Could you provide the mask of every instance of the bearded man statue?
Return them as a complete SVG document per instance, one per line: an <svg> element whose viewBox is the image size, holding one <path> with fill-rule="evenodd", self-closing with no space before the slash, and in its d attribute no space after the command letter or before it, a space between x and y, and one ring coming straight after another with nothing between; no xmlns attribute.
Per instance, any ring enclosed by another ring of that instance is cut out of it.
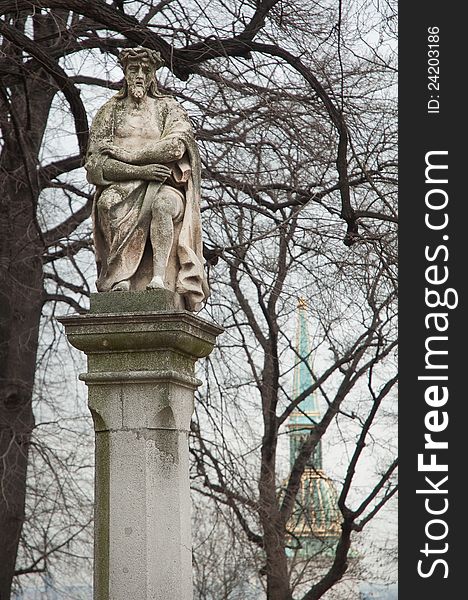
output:
<svg viewBox="0 0 468 600"><path fill-rule="evenodd" d="M120 63L124 71L125 81L122 89L100 108L92 124L85 166L89 182L96 186L93 214L95 248L98 276L96 286L98 291L127 292L148 289L167 289L176 293L179 307L198 312L209 294L204 268L201 234L200 201L201 168L199 154L190 121L185 111L176 100L158 90L155 73L163 64L159 52L141 47L123 50L120 55Z"/></svg>

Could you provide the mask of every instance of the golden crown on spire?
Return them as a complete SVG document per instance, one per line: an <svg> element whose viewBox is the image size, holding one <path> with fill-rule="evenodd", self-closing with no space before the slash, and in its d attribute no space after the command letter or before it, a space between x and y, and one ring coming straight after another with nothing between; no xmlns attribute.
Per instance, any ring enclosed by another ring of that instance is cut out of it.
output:
<svg viewBox="0 0 468 600"><path fill-rule="evenodd" d="M302 297L299 297L298 300L297 308L300 309L306 310L307 308L307 303L306 298Z"/></svg>

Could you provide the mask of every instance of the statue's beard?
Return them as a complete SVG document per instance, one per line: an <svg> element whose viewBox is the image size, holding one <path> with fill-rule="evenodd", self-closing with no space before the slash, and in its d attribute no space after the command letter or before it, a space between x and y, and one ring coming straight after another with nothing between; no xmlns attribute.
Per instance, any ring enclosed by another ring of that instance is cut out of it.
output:
<svg viewBox="0 0 468 600"><path fill-rule="evenodd" d="M141 100L146 94L146 89L143 85L139 84L138 84L133 83L129 84L129 92L133 98L137 100Z"/></svg>

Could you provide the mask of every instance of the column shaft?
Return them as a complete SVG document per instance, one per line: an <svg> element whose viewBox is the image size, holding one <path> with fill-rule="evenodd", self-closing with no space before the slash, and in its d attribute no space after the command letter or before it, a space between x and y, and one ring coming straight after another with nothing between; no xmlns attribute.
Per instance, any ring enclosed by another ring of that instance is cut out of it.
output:
<svg viewBox="0 0 468 600"><path fill-rule="evenodd" d="M124 294L124 312L109 313L105 295L99 294L97 306L101 312L62 318L70 343L88 355L88 372L80 377L88 384L88 399L96 434L94 599L102 600L193 600L192 584L189 465L188 437L193 406L194 389L201 383L194 376L194 367L197 359L209 354L221 329L185 311L176 310L140 311L146 300L168 300L162 291L134 293L139 312L128 312L129 296Z"/></svg>

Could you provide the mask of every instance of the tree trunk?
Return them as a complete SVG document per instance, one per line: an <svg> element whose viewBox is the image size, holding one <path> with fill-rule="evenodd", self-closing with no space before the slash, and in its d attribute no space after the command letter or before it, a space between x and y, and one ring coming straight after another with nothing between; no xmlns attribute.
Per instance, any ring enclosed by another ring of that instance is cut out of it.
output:
<svg viewBox="0 0 468 600"><path fill-rule="evenodd" d="M21 532L25 516L26 481L29 448L34 422L32 400L41 313L43 302L43 264L44 246L36 215L39 192L36 177L39 151L50 107L55 91L43 80L13 91L9 100L4 92L2 98L9 116L1 121L4 143L0 159L0 455L0 529L2 536L0 547L0 600L9 600Z"/></svg>
<svg viewBox="0 0 468 600"><path fill-rule="evenodd" d="M43 247L35 225L34 202L29 192L21 182L21 175L17 169L15 176L11 172L4 177L0 202L0 259L1 263L0 282L0 454L0 529L2 536L0 547L0 600L9 600L19 540L24 517L28 452L34 421L32 410L32 398L40 318L43 299L42 276L42 261Z"/></svg>
<svg viewBox="0 0 468 600"><path fill-rule="evenodd" d="M276 411L278 389L277 384L278 380L277 367L276 348L272 346L271 352L265 358L263 373L262 397L264 426L264 433L262 442L261 463L259 486L260 516L263 533L266 562L267 596L268 600L292 600L285 547L285 528L281 517L277 495L276 474L276 453L278 438Z"/></svg>
<svg viewBox="0 0 468 600"><path fill-rule="evenodd" d="M285 533L278 507L278 502L276 494L274 457L277 454L262 450L262 462L259 487L260 505L260 513L264 542L264 548L266 555L267 600L292 600L289 579L285 549Z"/></svg>

